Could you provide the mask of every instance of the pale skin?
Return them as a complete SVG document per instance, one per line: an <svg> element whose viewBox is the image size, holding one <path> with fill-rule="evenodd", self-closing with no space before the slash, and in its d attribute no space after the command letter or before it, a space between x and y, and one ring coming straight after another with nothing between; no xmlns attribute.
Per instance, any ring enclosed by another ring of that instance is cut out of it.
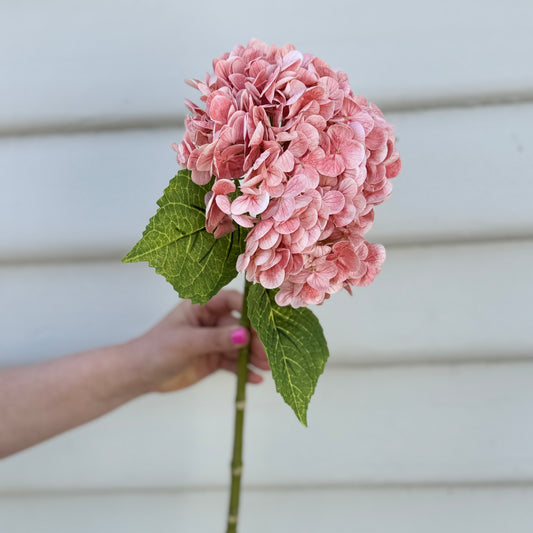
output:
<svg viewBox="0 0 533 533"><path fill-rule="evenodd" d="M238 349L249 341L250 333L240 327L233 313L241 310L243 295L236 291L226 290L219 293L203 306L184 301L146 333L125 343L66 356L31 365L0 369L0 458L8 456L96 418L146 393L176 391L192 385L220 369L237 372ZM250 362L253 367L249 369L248 382L256 384L262 381L261 375L254 370L269 370L268 360L256 333L252 330Z"/></svg>

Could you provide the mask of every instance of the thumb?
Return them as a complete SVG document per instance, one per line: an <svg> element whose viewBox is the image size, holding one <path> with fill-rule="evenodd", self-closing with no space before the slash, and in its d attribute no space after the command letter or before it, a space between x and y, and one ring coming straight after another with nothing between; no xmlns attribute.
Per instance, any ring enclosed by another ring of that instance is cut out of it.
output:
<svg viewBox="0 0 533 533"><path fill-rule="evenodd" d="M233 351L245 345L249 342L250 336L249 331L245 327L237 325L228 325L230 326L208 327L194 328L192 332L191 339L189 346L190 350L198 355L215 351L220 352Z"/></svg>

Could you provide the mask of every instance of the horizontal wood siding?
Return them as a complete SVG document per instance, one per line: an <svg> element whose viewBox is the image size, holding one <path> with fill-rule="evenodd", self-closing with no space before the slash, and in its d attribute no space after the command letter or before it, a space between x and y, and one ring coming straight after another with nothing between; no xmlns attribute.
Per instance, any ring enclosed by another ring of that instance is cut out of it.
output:
<svg viewBox="0 0 533 533"><path fill-rule="evenodd" d="M353 298L344 292L314 310L324 326L332 354L329 364L370 364L474 360L530 359L533 355L533 330L530 326L533 313L533 276L529 267L533 253L533 240L477 244L389 247L384 269L371 286L355 289ZM113 261L15 265L0 267L1 322L0 350L3 362L29 361L125 340L149 328L179 300L168 283L144 263L122 265L118 259ZM231 285L239 289L243 281L238 277Z"/></svg>
<svg viewBox="0 0 533 533"><path fill-rule="evenodd" d="M17 137L0 140L0 173L9 185L0 197L0 261L34 258L114 256L118 258L137 240L156 207L155 202L179 168L169 144L182 138L183 132L179 128L41 137ZM395 114L390 116L396 127L403 160L403 172L394 183L394 193L390 200L376 209L376 220L367 238L378 242L403 243L504 238L512 236L533 237L533 212L531 208L533 153L530 142L533 104L455 109Z"/></svg>
<svg viewBox="0 0 533 533"><path fill-rule="evenodd" d="M257 533L334 531L338 533L351 533L358 531L377 533L411 533L415 532L448 533L470 533L474 532L497 533L508 530L514 533L530 533L533 528L533 517L530 511L533 501L533 490L524 488L482 489L478 488L391 488L369 489L305 488L294 489L248 490L242 495L241 530ZM39 523L39 533L92 533L99 531L118 533L143 533L154 530L154 524L175 527L177 531L207 533L222 530L221 524L226 513L227 499L223 491L202 490L186 492L151 491L140 493L106 491L102 493L76 494L70 493L4 496L0 500L0 509L3 527L11 533L35 533L35 523Z"/></svg>
<svg viewBox="0 0 533 533"><path fill-rule="evenodd" d="M0 19L0 79L5 80L0 86L0 124L3 131L29 131L33 129L97 127L101 124L166 123L184 116L183 97L197 95L183 83L185 78L203 78L213 58L255 36L273 44L294 43L300 50L318 55L335 67L347 72L356 91L389 108L471 102L530 98L533 94L533 70L529 67L532 41L530 0L514 0L504 3L498 0L452 0L442 4L420 0L364 2L339 1L327 7L320 0L270 1L266 14L261 4L252 4L247 0L233 0L230 4L212 1L202 5L164 0L132 4L126 0L100 1L82 4L62 0L46 5L28 0L4 5Z"/></svg>
<svg viewBox="0 0 533 533"><path fill-rule="evenodd" d="M376 221L367 239L387 245L387 262L373 285L334 298L316 311L326 332L332 354L310 406L308 430L301 427L268 378L263 386L249 388L241 533L297 532L446 533L533 532L533 324L533 157L531 124L533 120L533 3L529 0L455 0L438 4L415 0L325 4L316 0L255 4L248 1L189 3L161 0L133 3L120 0L85 3L21 1L0 4L0 365L23 364L128 339L148 328L179 301L169 285L144 264L122 265L120 259L139 237L177 166L170 144L183 138L184 96L198 101L198 94L182 82L187 78L203 77L213 57L254 36L282 45L288 41L346 71L355 90L382 106L395 126L404 167L389 201L376 209ZM0 533L138 533L149 531L211 532L222 529L226 510L234 377L221 373L182 393L143 397L100 419L0 462Z"/></svg>
<svg viewBox="0 0 533 533"><path fill-rule="evenodd" d="M308 430L298 424L290 410L277 395L272 380L249 391L245 460L247 485L255 486L297 486L311 484L352 484L356 485L458 483L533 482L533 422L531 418L533 367L530 363L518 363L357 369L332 367L322 376L318 390L310 405ZM135 401L100 420L0 462L0 486L3 490L88 489L220 487L226 483L230 446L233 381L231 375L220 375L185 392L168 397L154 395Z"/></svg>

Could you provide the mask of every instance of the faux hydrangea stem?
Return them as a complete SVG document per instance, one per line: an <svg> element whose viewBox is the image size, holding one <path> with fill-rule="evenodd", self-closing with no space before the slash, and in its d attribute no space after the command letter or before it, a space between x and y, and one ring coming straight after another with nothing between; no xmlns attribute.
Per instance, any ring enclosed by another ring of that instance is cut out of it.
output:
<svg viewBox="0 0 533 533"><path fill-rule="evenodd" d="M237 389L235 404L235 421L234 434L233 455L231 463L231 489L227 528L227 533L237 533L241 481L243 464L242 459L244 414L245 408L245 390L248 373L248 367L250 348L250 342L247 345L240 349L238 362ZM250 328L250 322L247 310L247 299L250 282L245 281L244 298L240 322L243 327Z"/></svg>

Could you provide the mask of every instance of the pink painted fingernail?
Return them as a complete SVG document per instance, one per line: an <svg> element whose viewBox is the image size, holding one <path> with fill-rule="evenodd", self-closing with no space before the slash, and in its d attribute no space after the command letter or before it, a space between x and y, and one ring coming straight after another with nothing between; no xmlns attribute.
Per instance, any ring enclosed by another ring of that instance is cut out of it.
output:
<svg viewBox="0 0 533 533"><path fill-rule="evenodd" d="M246 342L247 338L247 329L243 327L242 327L235 330L231 333L231 339L234 344L242 344Z"/></svg>

